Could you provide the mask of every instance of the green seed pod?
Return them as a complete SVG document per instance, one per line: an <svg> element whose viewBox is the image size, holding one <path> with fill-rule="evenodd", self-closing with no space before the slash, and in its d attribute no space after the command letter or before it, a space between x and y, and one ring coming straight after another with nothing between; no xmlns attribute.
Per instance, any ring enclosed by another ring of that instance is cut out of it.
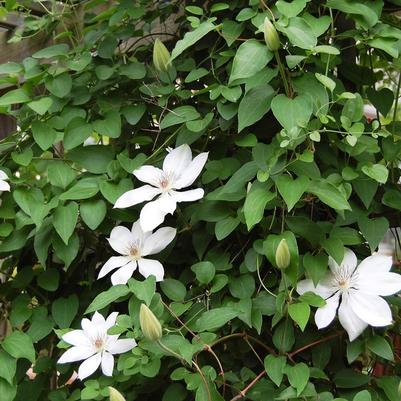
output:
<svg viewBox="0 0 401 401"><path fill-rule="evenodd" d="M285 269L289 266L291 261L291 257L288 245L286 240L282 239L279 244L276 250L275 258L276 264L279 269Z"/></svg>
<svg viewBox="0 0 401 401"><path fill-rule="evenodd" d="M109 386L108 389L109 389L109 393L110 401L126 401L126 400L121 393L114 388Z"/></svg>
<svg viewBox="0 0 401 401"><path fill-rule="evenodd" d="M148 340L153 341L159 341L162 336L162 328L159 321L153 313L145 304L141 304L139 316L140 324L143 334Z"/></svg>
<svg viewBox="0 0 401 401"><path fill-rule="evenodd" d="M273 51L277 51L281 46L279 37L277 31L271 21L266 17L264 21L264 36L266 44L269 50Z"/></svg>
<svg viewBox="0 0 401 401"><path fill-rule="evenodd" d="M168 50L164 44L157 38L155 41L153 49L153 63L156 69L161 72L166 72L171 64L170 60L171 56Z"/></svg>

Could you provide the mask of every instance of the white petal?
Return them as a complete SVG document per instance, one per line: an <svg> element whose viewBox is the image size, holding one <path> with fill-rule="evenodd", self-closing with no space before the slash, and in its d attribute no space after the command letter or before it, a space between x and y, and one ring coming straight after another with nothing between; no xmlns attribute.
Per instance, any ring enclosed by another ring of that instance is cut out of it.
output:
<svg viewBox="0 0 401 401"><path fill-rule="evenodd" d="M380 274L384 273L389 272L392 266L393 262L391 256L387 256L376 254L371 256L364 259L358 266L357 271L360 276L375 273Z"/></svg>
<svg viewBox="0 0 401 401"><path fill-rule="evenodd" d="M141 254L143 256L159 253L169 245L173 240L176 235L176 229L169 227L163 227L158 230L147 238L144 244Z"/></svg>
<svg viewBox="0 0 401 401"><path fill-rule="evenodd" d="M114 365L114 358L112 354L108 352L103 352L101 360L101 364L102 372L105 376L112 376Z"/></svg>
<svg viewBox="0 0 401 401"><path fill-rule="evenodd" d="M135 271L137 267L137 261L133 261L120 268L114 273L113 273L111 277L111 281L113 285L124 284L126 284L130 278L131 278L134 271Z"/></svg>
<svg viewBox="0 0 401 401"><path fill-rule="evenodd" d="M156 281L162 281L164 277L164 269L162 265L159 261L150 259L139 259L138 262L139 268L139 272L146 278L151 275L155 276L156 277Z"/></svg>
<svg viewBox="0 0 401 401"><path fill-rule="evenodd" d="M0 170L0 180L7 180L9 178L7 174L2 170Z"/></svg>
<svg viewBox="0 0 401 401"><path fill-rule="evenodd" d="M144 232L141 227L140 225L140 221L138 219L137 221L133 223L131 230L131 231L133 238L136 238L136 240L140 246L141 247L142 247L145 240L145 239L151 235L151 232Z"/></svg>
<svg viewBox="0 0 401 401"><path fill-rule="evenodd" d="M348 294L343 294L342 298L338 312L339 320L341 324L347 332L349 337L350 341L352 341L358 337L365 329L369 325L359 318L354 312L351 307L349 303L349 298Z"/></svg>
<svg viewBox="0 0 401 401"><path fill-rule="evenodd" d="M161 193L160 189L153 187L149 185L144 185L144 186L128 191L119 197L115 203L114 208L127 208L143 202L148 201L154 198L157 194Z"/></svg>
<svg viewBox="0 0 401 401"><path fill-rule="evenodd" d="M105 324L106 330L114 326L119 313L117 312L112 312L107 318Z"/></svg>
<svg viewBox="0 0 401 401"><path fill-rule="evenodd" d="M141 228L145 231L151 231L158 226L164 221L165 216L169 213L173 213L176 208L176 203L174 199L168 194L164 194L154 201L147 203L142 209L140 215L140 220Z"/></svg>
<svg viewBox="0 0 401 401"><path fill-rule="evenodd" d="M93 348L89 347L73 347L64 352L64 353L57 362L61 364L74 362L88 358L94 354L94 352Z"/></svg>
<svg viewBox="0 0 401 401"><path fill-rule="evenodd" d="M172 187L178 189L182 188L187 187L193 184L196 179L200 174L206 162L208 157L208 152L202 153L195 157L190 164L174 182Z"/></svg>
<svg viewBox="0 0 401 401"><path fill-rule="evenodd" d="M104 317L103 316L103 315L96 311L95 312L92 317L91 321L94 326L100 330L104 328L106 322Z"/></svg>
<svg viewBox="0 0 401 401"><path fill-rule="evenodd" d="M90 339L86 336L84 331L82 330L74 330L67 333L62 336L63 341L64 341L74 346L83 347L91 347L92 345Z"/></svg>
<svg viewBox="0 0 401 401"><path fill-rule="evenodd" d="M83 330L88 337L88 338L92 340L93 339L97 336L98 332L97 328L95 326L89 319L85 318L81 320L81 326Z"/></svg>
<svg viewBox="0 0 401 401"><path fill-rule="evenodd" d="M317 309L315 316L315 321L318 328L321 329L326 327L332 322L335 317L336 313L339 303L340 292L338 292L326 300L326 305Z"/></svg>
<svg viewBox="0 0 401 401"><path fill-rule="evenodd" d="M108 239L110 246L117 252L122 255L129 255L131 246L135 241L136 239L128 228L123 226L118 226L113 228Z"/></svg>
<svg viewBox="0 0 401 401"><path fill-rule="evenodd" d="M119 354L127 352L132 349L137 345L135 340L133 339L120 339L115 342L109 347L108 346L108 351L112 353L113 354Z"/></svg>
<svg viewBox="0 0 401 401"><path fill-rule="evenodd" d="M333 278L330 272L326 277L321 280L315 288L313 281L309 279L303 280L297 283L297 292L301 295L309 291L314 293L320 296L325 299L333 295L333 294L339 289L331 285Z"/></svg>
<svg viewBox="0 0 401 401"><path fill-rule="evenodd" d="M137 179L141 181L151 185L155 187L159 187L160 186L160 182L163 178L163 171L160 169L153 166L151 166L145 165L134 171L133 173Z"/></svg>
<svg viewBox="0 0 401 401"><path fill-rule="evenodd" d="M100 271L98 275L98 280L106 275L111 271L117 268L125 265L130 262L130 258L127 256L114 256L109 259L103 266Z"/></svg>
<svg viewBox="0 0 401 401"><path fill-rule="evenodd" d="M360 319L372 326L379 327L390 325L392 322L392 316L390 307L384 299L376 295L367 294L357 290L349 289L349 303L352 309Z"/></svg>
<svg viewBox="0 0 401 401"><path fill-rule="evenodd" d="M181 175L187 169L191 162L192 158L192 153L190 147L186 144L184 144L174 149L168 154L164 160L163 165L163 171L167 173L172 173L177 177Z"/></svg>
<svg viewBox="0 0 401 401"><path fill-rule="evenodd" d="M173 195L174 199L178 202L186 202L198 200L204 197L204 191L201 187L196 189L181 192L175 191Z"/></svg>
<svg viewBox="0 0 401 401"><path fill-rule="evenodd" d="M82 363L79 368L78 373L78 379L83 380L87 377L94 373L99 366L101 362L101 354L97 353Z"/></svg>
<svg viewBox="0 0 401 401"><path fill-rule="evenodd" d="M386 272L379 274L372 274L358 275L356 282L356 288L360 290L364 293L384 296L388 296L397 293L401 290L401 275L396 273Z"/></svg>
<svg viewBox="0 0 401 401"><path fill-rule="evenodd" d="M0 191L10 191L10 185L6 182L2 180L0 180Z"/></svg>
<svg viewBox="0 0 401 401"><path fill-rule="evenodd" d="M329 257L329 266L333 274L337 274L342 273L340 274L347 277L351 277L351 276L355 269L357 265L357 260L356 256L353 251L347 248L345 248L344 256L343 261L342 260L340 267L337 263L332 257Z"/></svg>

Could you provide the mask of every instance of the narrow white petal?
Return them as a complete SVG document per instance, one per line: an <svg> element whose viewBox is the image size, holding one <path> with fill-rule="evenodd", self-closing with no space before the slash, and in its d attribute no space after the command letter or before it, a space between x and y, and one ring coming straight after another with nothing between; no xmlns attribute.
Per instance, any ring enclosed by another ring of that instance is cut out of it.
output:
<svg viewBox="0 0 401 401"><path fill-rule="evenodd" d="M2 170L0 170L0 180L7 180L9 178L7 174Z"/></svg>
<svg viewBox="0 0 401 401"><path fill-rule="evenodd" d="M64 352L64 354L59 358L60 359L56 362L60 364L69 363L82 360L88 358L94 354L94 349L90 347L75 347L75 346Z"/></svg>
<svg viewBox="0 0 401 401"><path fill-rule="evenodd" d="M62 336L63 341L64 341L74 346L83 347L91 347L92 345L90 340L83 330L74 330L67 333Z"/></svg>
<svg viewBox="0 0 401 401"><path fill-rule="evenodd" d="M153 166L147 165L145 165L134 171L133 173L137 179L141 181L151 185L154 187L158 187L160 186L160 182L163 178L163 171L160 169Z"/></svg>
<svg viewBox="0 0 401 401"><path fill-rule="evenodd" d="M183 144L169 152L164 160L163 165L163 171L167 173L172 173L176 176L180 176L186 170L190 164L192 159L192 153L190 148L187 144Z"/></svg>
<svg viewBox="0 0 401 401"><path fill-rule="evenodd" d="M123 226L117 226L112 229L108 241L113 250L117 252L122 255L129 255L131 244L135 242L136 239L128 228Z"/></svg>
<svg viewBox="0 0 401 401"><path fill-rule="evenodd" d="M358 266L357 271L359 275L374 274L374 273L379 274L385 273L390 271L391 267L392 267L393 261L391 256L387 256L376 254L371 256L364 259Z"/></svg>
<svg viewBox="0 0 401 401"><path fill-rule="evenodd" d="M101 354L97 353L85 361L81 364L78 370L78 379L83 380L87 377L93 374L99 366L101 362Z"/></svg>
<svg viewBox="0 0 401 401"><path fill-rule="evenodd" d="M168 213L172 214L176 208L176 201L168 194L164 194L154 201L147 203L142 209L140 215L140 222L142 230L146 232L151 231L158 226L163 222L165 217Z"/></svg>
<svg viewBox="0 0 401 401"><path fill-rule="evenodd" d="M117 268L125 265L130 262L130 258L127 256L115 256L113 257L112 257L104 264L99 273L98 278L99 279L103 277L113 270Z"/></svg>
<svg viewBox="0 0 401 401"><path fill-rule="evenodd" d="M362 320L372 326L379 327L390 325L392 322L392 317L391 310L386 301L379 296L370 294L367 294L357 290L349 289L349 304L356 315Z"/></svg>
<svg viewBox="0 0 401 401"><path fill-rule="evenodd" d="M105 325L106 329L107 330L115 325L115 323L119 313L118 312L114 312L110 314L106 319Z"/></svg>
<svg viewBox="0 0 401 401"><path fill-rule="evenodd" d="M154 198L157 194L161 193L160 189L153 187L149 185L144 185L144 186L128 191L119 197L115 203L114 208L127 208L143 202L148 201Z"/></svg>
<svg viewBox="0 0 401 401"><path fill-rule="evenodd" d="M124 284L126 284L130 278L131 278L134 271L135 271L137 267L137 261L133 261L120 268L114 273L113 273L111 277L111 281L113 285Z"/></svg>
<svg viewBox="0 0 401 401"><path fill-rule="evenodd" d="M183 191L181 192L175 191L173 196L177 203L178 202L188 202L198 200L204 197L204 191L201 187L196 189L189 190L187 191Z"/></svg>
<svg viewBox="0 0 401 401"><path fill-rule="evenodd" d="M105 376L112 376L114 365L114 358L112 354L108 352L103 352L101 360L101 364L102 372Z"/></svg>
<svg viewBox="0 0 401 401"><path fill-rule="evenodd" d="M339 320L341 324L347 332L350 340L351 341L355 340L365 329L369 325L359 318L354 312L349 303L349 298L348 294L343 294L342 298L338 312Z"/></svg>
<svg viewBox="0 0 401 401"><path fill-rule="evenodd" d="M333 274L341 274L346 276L347 277L351 277L351 276L355 269L357 265L357 260L356 256L353 251L347 248L345 248L344 256L343 261L342 260L340 267L337 263L332 257L329 257L329 266Z"/></svg>
<svg viewBox="0 0 401 401"><path fill-rule="evenodd" d="M309 291L314 293L320 296L325 299L333 295L338 289L332 285L333 277L331 273L328 273L325 278L320 281L316 287L314 286L313 281L309 279L303 280L297 283L297 292L301 295Z"/></svg>
<svg viewBox="0 0 401 401"><path fill-rule="evenodd" d="M401 275L396 273L388 272L384 272L380 274L359 274L356 279L355 284L356 288L360 290L364 293L376 295L387 296L397 293L401 290Z"/></svg>
<svg viewBox="0 0 401 401"><path fill-rule="evenodd" d="M195 157L186 169L182 173L180 177L174 181L173 188L179 189L187 187L193 184L194 182L200 174L206 162L208 157L208 152L202 153Z"/></svg>
<svg viewBox="0 0 401 401"><path fill-rule="evenodd" d="M103 329L105 325L105 320L104 316L97 311L96 310L92 317L91 321L94 326L99 329Z"/></svg>
<svg viewBox="0 0 401 401"><path fill-rule="evenodd" d="M137 221L133 223L131 230L131 231L133 238L136 238L136 240L140 246L140 248L143 244L146 238L150 236L151 234L151 232L144 232L141 227L140 225L140 221L138 219Z"/></svg>
<svg viewBox="0 0 401 401"><path fill-rule="evenodd" d="M9 183L6 182L2 180L0 180L0 191L10 191L10 187Z"/></svg>
<svg viewBox="0 0 401 401"><path fill-rule="evenodd" d="M172 242L176 235L176 229L169 227L163 227L158 230L147 238L142 249L141 255L144 256L159 253L164 249Z"/></svg>
<svg viewBox="0 0 401 401"><path fill-rule="evenodd" d="M108 351L113 354L119 354L127 352L132 349L137 345L136 341L133 339L120 339L116 341L109 347L108 346Z"/></svg>
<svg viewBox="0 0 401 401"><path fill-rule="evenodd" d="M164 269L162 265L159 261L150 259L140 259L138 260L139 272L146 278L151 275L155 276L156 277L156 281L162 281L164 277Z"/></svg>
<svg viewBox="0 0 401 401"><path fill-rule="evenodd" d="M339 303L340 292L339 291L326 300L326 305L317 309L315 316L315 321L318 328L321 329L326 327L332 322L335 317L336 313Z"/></svg>

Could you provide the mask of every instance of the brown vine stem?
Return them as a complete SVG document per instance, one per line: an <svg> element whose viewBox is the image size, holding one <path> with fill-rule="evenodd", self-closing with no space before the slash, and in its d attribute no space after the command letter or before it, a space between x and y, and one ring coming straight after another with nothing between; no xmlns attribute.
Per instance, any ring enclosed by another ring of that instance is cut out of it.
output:
<svg viewBox="0 0 401 401"><path fill-rule="evenodd" d="M236 401L241 399L245 397L247 393L262 377L266 375L266 371L262 371L259 375L254 378L243 390L239 392L239 394L232 398L230 401Z"/></svg>

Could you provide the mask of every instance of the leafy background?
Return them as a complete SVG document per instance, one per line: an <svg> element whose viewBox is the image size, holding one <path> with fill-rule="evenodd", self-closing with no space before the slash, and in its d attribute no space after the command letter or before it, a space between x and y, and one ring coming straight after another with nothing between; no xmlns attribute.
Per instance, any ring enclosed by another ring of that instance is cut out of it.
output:
<svg viewBox="0 0 401 401"><path fill-rule="evenodd" d="M316 282L326 273L328 255L340 262L346 245L363 258L375 250L389 227L400 226L399 162L401 146L399 113L401 31L397 15L401 2L337 0L250 1L116 1L97 13L101 0L71 5L59 12L53 3L44 17L31 16L11 40L18 41L45 31L55 42L20 62L0 65L0 82L15 87L0 98L0 112L17 117L19 130L0 142L2 167L10 177L12 192L2 194L0 231L2 332L0 356L0 393L3 401L68 400L101 400L108 397L107 385L115 386L128 400L197 401L249 399L399 401L400 349L399 296L388 297L396 323L387 329L369 329L351 344L338 323L319 333L311 317L321 299L297 296L294 286L305 274ZM129 225L139 217L139 207L122 210L112 209L117 197L137 185L130 172L145 163L159 165L167 148L189 143L194 153L209 151L209 160L198 184L207 192L203 201L185 205L165 222L178 228L177 240L161 256L167 277L160 285L135 275L128 284L111 287L108 279L96 281L97 269L113 254L105 239L116 224ZM75 366L55 364L66 345L59 337L70 328L77 328L83 315L97 310L121 312L114 332L136 337L140 346L120 357L112 379L97 374L83 383L66 384ZM183 357L178 360L141 336L138 313L141 302L146 302L164 325L163 342ZM156 71L152 62L153 40L160 36L172 53L173 66L165 73ZM263 39L263 20L273 12L282 45L277 56L267 49ZM287 239L291 255L291 266L282 273L275 267L275 250L282 237ZM363 112L364 103L371 103L381 115L380 120L368 121ZM2 14L21 9L21 4L9 1L2 7ZM175 15L174 33L159 35L170 22ZM30 380L25 373L34 363L35 380Z"/></svg>

